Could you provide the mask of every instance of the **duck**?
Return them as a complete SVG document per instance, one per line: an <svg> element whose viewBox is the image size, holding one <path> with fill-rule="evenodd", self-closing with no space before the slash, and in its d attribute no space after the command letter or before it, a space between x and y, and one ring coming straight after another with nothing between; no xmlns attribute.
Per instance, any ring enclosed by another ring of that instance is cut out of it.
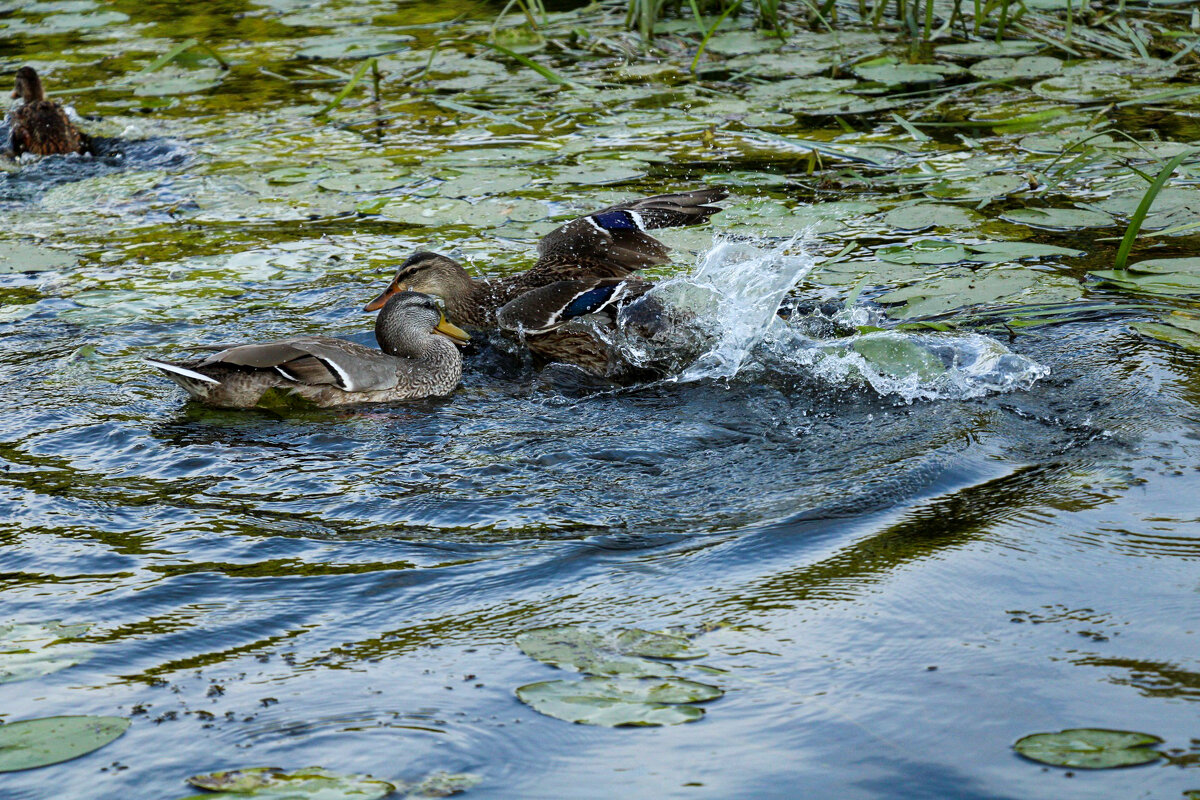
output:
<svg viewBox="0 0 1200 800"><path fill-rule="evenodd" d="M669 263L669 248L649 234L649 230L700 225L722 209L712 204L729 196L723 188L710 188L635 199L616 204L573 220L547 234L537 245L538 260L526 273L498 278L473 278L457 261L438 253L419 251L404 260L388 287L365 307L366 311L378 309L395 293L408 290L428 293L444 300L447 317L458 325L499 332L522 341L533 354L549 361L571 364L599 377L616 377L628 370L610 343L618 312L646 294L654 284L633 274L642 268Z"/></svg>
<svg viewBox="0 0 1200 800"><path fill-rule="evenodd" d="M46 98L40 77L32 67L24 66L16 71L13 98L20 98L25 102L12 113L11 148L14 157L27 152L40 156L72 153L85 154L93 152L90 138L75 127L59 104Z"/></svg>
<svg viewBox="0 0 1200 800"><path fill-rule="evenodd" d="M144 362L158 369L200 403L217 408L240 409L258 406L270 390L278 390L323 408L356 404L389 402L447 395L461 382L462 359L458 346L469 342L468 334L447 320L436 297L406 290L390 297L376 317L375 332L380 351L346 340L327 337L300 337L228 347L202 359L178 362L147 358Z"/></svg>

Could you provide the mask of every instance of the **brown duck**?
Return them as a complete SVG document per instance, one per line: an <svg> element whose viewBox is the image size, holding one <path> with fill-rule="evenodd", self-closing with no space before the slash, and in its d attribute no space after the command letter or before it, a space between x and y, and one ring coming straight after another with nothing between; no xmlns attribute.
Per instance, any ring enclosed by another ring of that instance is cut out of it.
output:
<svg viewBox="0 0 1200 800"><path fill-rule="evenodd" d="M40 78L33 68L26 66L17 69L12 97L24 99L24 103L13 114L11 134L11 150L16 157L26 152L38 155L47 155L77 153L82 154L91 152L91 143L89 138L75 127L59 104L46 99Z"/></svg>
<svg viewBox="0 0 1200 800"><path fill-rule="evenodd" d="M646 231L657 229L701 225L721 209L710 204L727 197L726 190L714 188L651 197L624 202L573 220L551 232L538 243L539 260L525 273L501 278L473 279L458 262L439 254L421 251L407 258L386 290L365 307L367 311L378 309L395 293L410 290L442 297L448 317L457 324L486 329L497 329L521 337L532 352L550 360L573 364L597 376L618 377L627 370L597 327L572 322L587 317L602 329L614 326L617 309L642 295L653 285L632 275L641 268L668 263L669 249Z"/></svg>
<svg viewBox="0 0 1200 800"><path fill-rule="evenodd" d="M462 358L455 344L470 341L466 333L446 321L434 297L413 292L401 292L390 297L376 319L376 337L382 352L346 340L324 337L302 337L226 348L204 359L178 363L146 359L201 403L220 408L249 408L258 404L269 390L279 389L322 407L426 398L450 393L460 382Z"/></svg>

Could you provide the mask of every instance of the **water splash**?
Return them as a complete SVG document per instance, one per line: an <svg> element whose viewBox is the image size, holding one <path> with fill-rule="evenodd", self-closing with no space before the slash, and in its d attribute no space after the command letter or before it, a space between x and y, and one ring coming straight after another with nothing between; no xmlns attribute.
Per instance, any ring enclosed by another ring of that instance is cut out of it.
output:
<svg viewBox="0 0 1200 800"><path fill-rule="evenodd" d="M827 313L819 309L792 313L786 321L778 314L790 291L816 264L800 235L784 242L719 239L700 257L693 273L666 280L620 313L614 345L629 364L666 373L668 382L691 382L706 379L759 379L764 375L811 382L838 389L869 388L880 395L898 397L904 401L972 398L999 392L1025 390L1049 374L1049 369L982 334L887 330L853 333L864 328L885 328L891 323L877 310L862 305Z"/></svg>

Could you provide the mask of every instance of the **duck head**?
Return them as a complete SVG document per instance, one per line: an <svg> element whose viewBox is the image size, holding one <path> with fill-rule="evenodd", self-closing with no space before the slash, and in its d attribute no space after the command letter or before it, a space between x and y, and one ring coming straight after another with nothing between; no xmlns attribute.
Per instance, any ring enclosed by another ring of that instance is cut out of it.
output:
<svg viewBox="0 0 1200 800"><path fill-rule="evenodd" d="M417 292L435 296L450 304L456 300L467 297L474 291L474 282L460 264L446 256L420 250L408 258L400 267L395 277L385 291L365 306L364 311L372 311L382 308L390 297L400 292Z"/></svg>
<svg viewBox="0 0 1200 800"><path fill-rule="evenodd" d="M12 98L21 98L27 103L33 103L44 99L44 93L40 78L34 69L28 66L23 66L16 71L15 78L15 86L12 94Z"/></svg>

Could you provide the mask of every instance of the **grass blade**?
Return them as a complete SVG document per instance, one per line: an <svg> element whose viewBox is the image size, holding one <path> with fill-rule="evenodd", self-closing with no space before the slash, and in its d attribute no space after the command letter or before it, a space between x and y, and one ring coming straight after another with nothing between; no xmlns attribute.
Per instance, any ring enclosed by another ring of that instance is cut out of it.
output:
<svg viewBox="0 0 1200 800"><path fill-rule="evenodd" d="M332 100L319 110L312 115L318 117L326 115L328 112L338 107L365 75L368 70L376 62L376 58L372 57L362 62L353 74L347 83Z"/></svg>
<svg viewBox="0 0 1200 800"><path fill-rule="evenodd" d="M481 42L481 44L513 59L536 72L551 82L560 85L571 87L580 87L585 85L567 78L536 62L503 46L490 42Z"/></svg>
<svg viewBox="0 0 1200 800"><path fill-rule="evenodd" d="M713 24L703 38L691 63L690 70L694 76L696 72L699 61L710 39L726 18L736 11L741 7L742 0L738 0L723 12Z"/></svg>
<svg viewBox="0 0 1200 800"><path fill-rule="evenodd" d="M1122 239L1112 267L1117 270L1125 269L1129 254L1143 222L1152 204L1174 171L1186 158L1194 155L1199 151L1190 151L1180 154L1171 159L1160 172L1146 192L1130 220L1129 225Z"/></svg>

